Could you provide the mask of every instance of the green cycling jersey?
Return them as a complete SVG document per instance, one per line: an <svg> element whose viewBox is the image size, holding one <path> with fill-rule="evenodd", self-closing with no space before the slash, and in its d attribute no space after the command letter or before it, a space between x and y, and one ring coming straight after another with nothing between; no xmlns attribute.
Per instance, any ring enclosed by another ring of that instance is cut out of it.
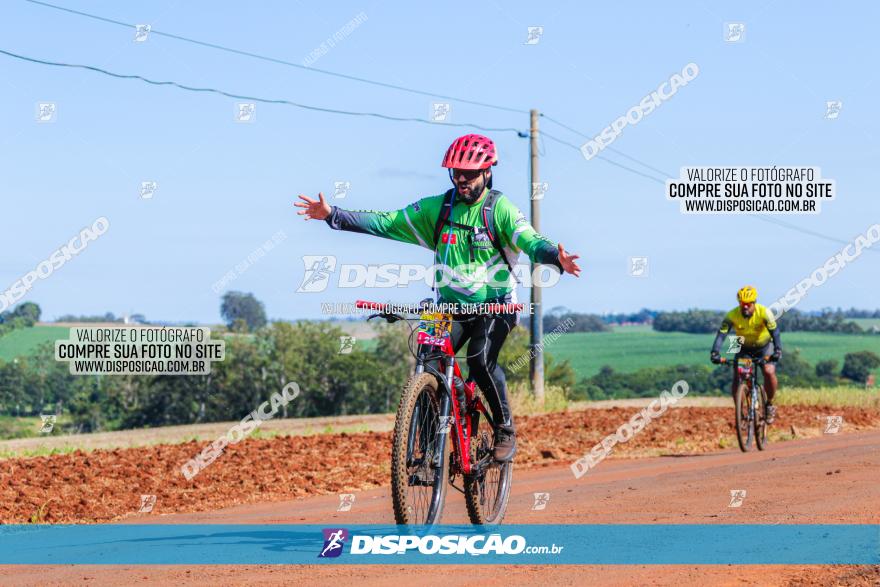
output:
<svg viewBox="0 0 880 587"><path fill-rule="evenodd" d="M349 211L334 206L326 221L331 228L363 233L421 246L434 251L435 280L440 292L441 301L459 303L479 303L504 297L515 291L516 282L510 273L508 265L515 266L520 253L524 253L532 262L552 265L561 271L556 243L537 233L520 210L503 193L498 196L492 209L495 230L501 245L501 252L496 249L487 234L471 231L461 226L485 228L482 216L483 203L490 190L485 189L480 199L470 205L462 201L454 202L449 219L453 224L444 225L440 238L435 240L435 226L446 198L445 194L425 197L399 210L387 212L375 211Z"/></svg>

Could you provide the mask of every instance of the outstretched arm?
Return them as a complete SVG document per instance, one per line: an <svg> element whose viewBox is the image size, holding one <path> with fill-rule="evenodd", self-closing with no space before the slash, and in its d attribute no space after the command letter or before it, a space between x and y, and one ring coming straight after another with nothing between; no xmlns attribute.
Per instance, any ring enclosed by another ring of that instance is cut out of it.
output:
<svg viewBox="0 0 880 587"><path fill-rule="evenodd" d="M351 211L327 204L322 193L319 193L319 200L314 200L303 195L299 196L302 202L295 202L295 206L304 209L297 213L306 216L305 220L313 219L324 220L333 229L367 234L423 246L430 249L426 217L418 203L412 204L403 209L391 212L371 211Z"/></svg>
<svg viewBox="0 0 880 587"><path fill-rule="evenodd" d="M303 202L294 202L294 207L304 208L296 214L300 215L304 215L306 221L310 219L323 220L331 214L331 209L330 205L326 203L322 192L318 194L319 200L314 200L301 194L298 196Z"/></svg>

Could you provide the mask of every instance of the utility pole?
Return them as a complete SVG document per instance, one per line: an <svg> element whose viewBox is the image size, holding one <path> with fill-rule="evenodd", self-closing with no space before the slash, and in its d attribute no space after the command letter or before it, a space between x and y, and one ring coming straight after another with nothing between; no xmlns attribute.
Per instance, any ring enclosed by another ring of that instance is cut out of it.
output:
<svg viewBox="0 0 880 587"><path fill-rule="evenodd" d="M538 405L544 405L544 373L543 350L542 297L540 288L536 285L534 277L537 266L533 261L530 266L532 276L531 300L533 312L530 318L531 331L530 340L530 349L532 353L532 358L530 364L530 372L531 386ZM539 115L537 109L530 109L530 183L529 187L531 223L535 230L540 232L540 219L539 200L535 198L536 187L539 182L538 135L538 119Z"/></svg>

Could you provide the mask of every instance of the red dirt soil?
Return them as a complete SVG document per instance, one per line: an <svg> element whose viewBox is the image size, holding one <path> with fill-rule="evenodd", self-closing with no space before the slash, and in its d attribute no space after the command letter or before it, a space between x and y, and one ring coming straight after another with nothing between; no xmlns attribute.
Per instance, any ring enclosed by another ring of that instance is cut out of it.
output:
<svg viewBox="0 0 880 587"><path fill-rule="evenodd" d="M876 484L880 461L880 429L843 434L829 434L770 445L767 451L742 454L736 447L714 453L631 459L609 459L576 481L566 463L528 469L515 468L513 486L505 524L603 524L664 523L683 524L880 523L880 485ZM175 585L181 587L208 585L341 585L378 586L406 584L445 587L451 584L512 587L520 585L583 585L600 586L641 585L820 586L829 585L867 586L880 584L880 566L828 565L504 565L370 565L90 565L0 566L0 584L11 587L21 585L60 586ZM207 512L163 515L141 514L136 522L152 524L310 524L339 525L392 522L390 490L388 486L357 492L353 509L340 513L338 495L320 495L283 501L241 505ZM443 523L468 523L463 498L450 491ZM741 507L729 508L731 487L748 490ZM534 511L534 492L548 492L551 499L544 510ZM785 545L765 544L769 550Z"/></svg>
<svg viewBox="0 0 880 587"><path fill-rule="evenodd" d="M157 496L153 514L209 511L228 506L365 490L388 485L391 433L366 433L248 439L230 447L190 482L183 477L179 468L209 443L189 443L26 458L0 460L0 523L90 523L120 520L137 514L143 494ZM610 408L518 418L517 470L573 462L638 411L630 408ZM668 411L628 442L616 445L613 458L666 454L680 455L711 452L736 445L732 423L732 408L682 408ZM778 437L794 428L798 435L819 435L827 415L843 415L845 432L880 427L880 411L862 408L786 407L782 408L773 429Z"/></svg>

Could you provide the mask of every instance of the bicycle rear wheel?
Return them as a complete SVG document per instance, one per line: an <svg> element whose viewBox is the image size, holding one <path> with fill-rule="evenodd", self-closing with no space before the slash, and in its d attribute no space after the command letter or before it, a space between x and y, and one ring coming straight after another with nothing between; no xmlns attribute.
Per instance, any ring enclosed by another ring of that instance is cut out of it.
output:
<svg viewBox="0 0 880 587"><path fill-rule="evenodd" d="M751 424L749 420L749 407L750 409L749 389L745 382L741 382L737 388L735 396L735 424L738 443L742 452L748 452L751 442Z"/></svg>
<svg viewBox="0 0 880 587"><path fill-rule="evenodd" d="M767 423L765 417L766 403L767 399L765 390L763 385L759 385L757 397L758 399L755 409L755 422L754 420L756 447L760 450L765 450L767 441L766 434Z"/></svg>
<svg viewBox="0 0 880 587"><path fill-rule="evenodd" d="M505 516L508 505L512 480L513 462L498 463L493 459L494 436L491 422L478 411L471 413L472 430L470 458L476 472L465 477L465 490L466 504L469 518L473 524L484 525L500 524Z"/></svg>
<svg viewBox="0 0 880 587"><path fill-rule="evenodd" d="M433 374L423 373L411 377L404 388L398 408L393 437L391 473L393 507L396 523L401 525L430 524L439 523L444 505L449 467L449 453L440 437L439 422L440 404L437 380Z"/></svg>

